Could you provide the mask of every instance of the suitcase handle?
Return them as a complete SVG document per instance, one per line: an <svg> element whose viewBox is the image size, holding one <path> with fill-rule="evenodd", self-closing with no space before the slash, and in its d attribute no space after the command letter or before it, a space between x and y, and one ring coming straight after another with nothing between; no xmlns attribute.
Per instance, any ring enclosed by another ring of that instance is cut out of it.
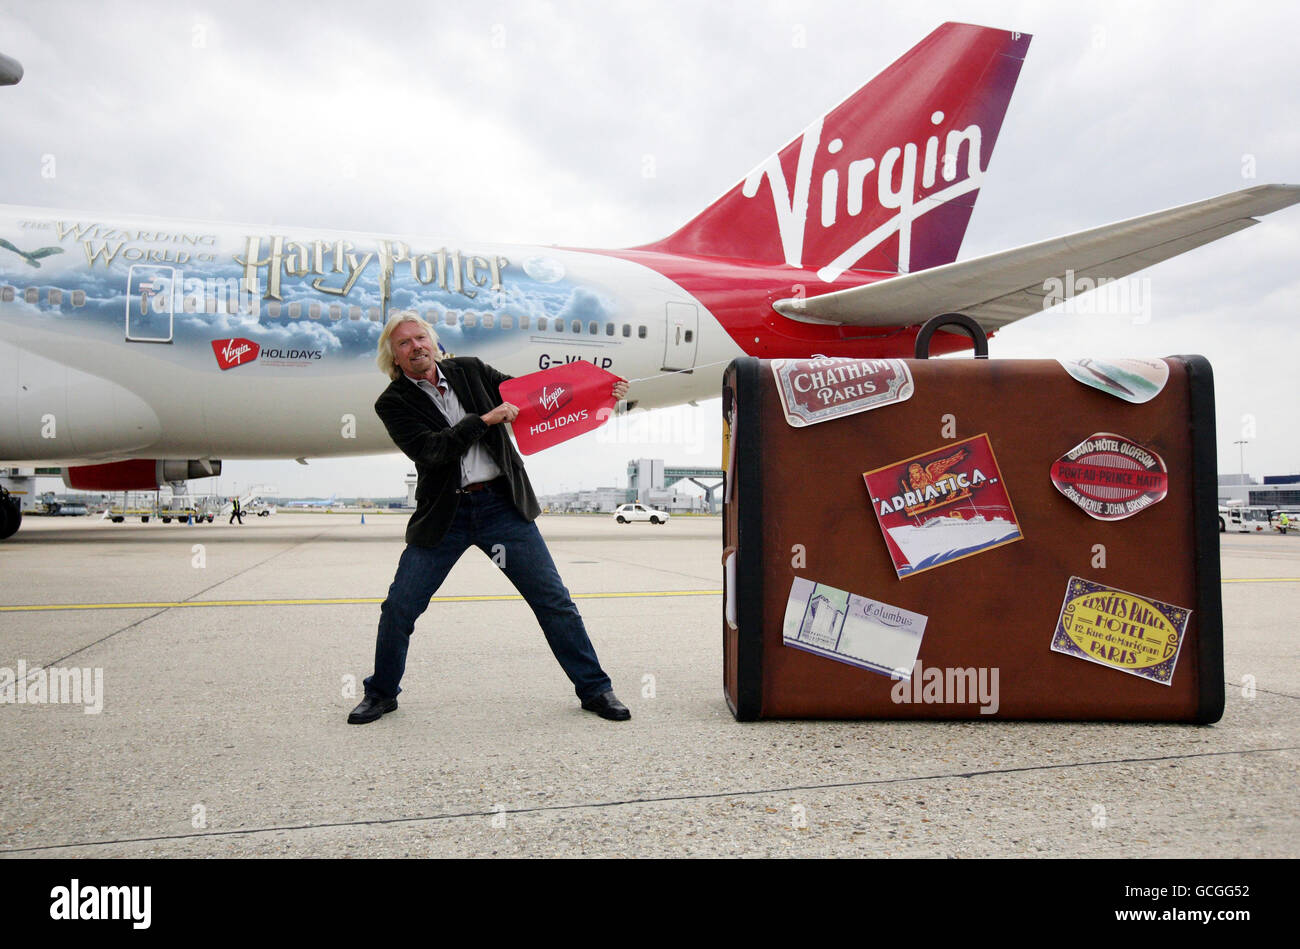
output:
<svg viewBox="0 0 1300 949"><path fill-rule="evenodd" d="M952 325L962 327L970 336L974 344L976 359L988 359L988 338L982 327L970 316L959 313L946 313L931 318L922 327L916 338L915 347L915 358L928 360L930 343L934 333L943 326Z"/></svg>

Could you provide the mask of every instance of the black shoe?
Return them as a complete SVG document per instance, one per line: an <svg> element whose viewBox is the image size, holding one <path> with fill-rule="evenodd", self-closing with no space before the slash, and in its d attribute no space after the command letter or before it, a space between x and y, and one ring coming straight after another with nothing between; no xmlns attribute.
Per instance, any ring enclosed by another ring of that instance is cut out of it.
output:
<svg viewBox="0 0 1300 949"><path fill-rule="evenodd" d="M614 692L610 690L592 698L585 700L581 703L583 709L594 712L601 717L609 720L620 721L630 720L631 716L629 709L619 701Z"/></svg>
<svg viewBox="0 0 1300 949"><path fill-rule="evenodd" d="M385 714L394 710L399 706L396 698L384 699L367 695L363 701L350 712L347 720L348 724L364 724L376 720Z"/></svg>

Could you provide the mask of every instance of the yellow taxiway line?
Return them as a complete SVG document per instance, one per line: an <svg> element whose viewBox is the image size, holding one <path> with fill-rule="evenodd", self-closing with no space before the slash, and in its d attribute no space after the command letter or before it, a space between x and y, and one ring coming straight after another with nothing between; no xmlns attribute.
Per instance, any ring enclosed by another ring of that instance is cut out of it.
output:
<svg viewBox="0 0 1300 949"><path fill-rule="evenodd" d="M230 600L152 601L106 603L1 605L0 612L130 609L151 609L205 607L333 605L381 604L384 597L341 598L252 599ZM601 592L572 594L573 599L629 598L721 595L723 590L671 590L663 591ZM431 603L479 602L523 600L519 594L446 596L432 598Z"/></svg>
<svg viewBox="0 0 1300 949"><path fill-rule="evenodd" d="M1295 582L1300 582L1300 578L1287 578L1283 577L1275 578L1237 578L1223 579L1221 583L1272 583Z"/></svg>

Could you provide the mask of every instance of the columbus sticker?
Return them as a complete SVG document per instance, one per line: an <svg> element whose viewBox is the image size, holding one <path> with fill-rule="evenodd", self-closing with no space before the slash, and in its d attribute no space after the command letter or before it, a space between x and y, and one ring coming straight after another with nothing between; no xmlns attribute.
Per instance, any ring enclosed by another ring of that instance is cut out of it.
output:
<svg viewBox="0 0 1300 949"><path fill-rule="evenodd" d="M897 574L901 578L1023 539L1022 534L986 433L867 473L863 476Z"/></svg>
<svg viewBox="0 0 1300 949"><path fill-rule="evenodd" d="M1168 474L1165 464L1158 454L1123 436L1110 433L1095 433L1052 464L1051 479L1055 487L1067 498L1096 520L1114 521L1129 517L1164 499L1168 491Z"/></svg>
<svg viewBox="0 0 1300 949"><path fill-rule="evenodd" d="M1192 610L1113 588L1077 577L1071 576L1050 650L1080 658L1165 685L1170 684Z"/></svg>

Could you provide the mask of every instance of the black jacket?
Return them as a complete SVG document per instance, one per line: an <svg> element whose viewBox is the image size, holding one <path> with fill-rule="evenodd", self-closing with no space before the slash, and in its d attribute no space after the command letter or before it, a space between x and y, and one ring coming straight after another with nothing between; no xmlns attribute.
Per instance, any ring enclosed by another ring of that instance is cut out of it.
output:
<svg viewBox="0 0 1300 949"><path fill-rule="evenodd" d="M507 434L505 424L488 426L480 416L501 404L500 384L510 378L473 357L457 357L440 360L438 366L467 414L458 424L450 426L427 394L405 377L394 380L375 402L375 410L396 446L415 463L417 473L416 508L408 523L405 539L408 544L434 546L443 538L452 523L460 499L461 459L470 446L480 439L507 480L514 505L526 520L533 520L541 511L521 460Z"/></svg>

